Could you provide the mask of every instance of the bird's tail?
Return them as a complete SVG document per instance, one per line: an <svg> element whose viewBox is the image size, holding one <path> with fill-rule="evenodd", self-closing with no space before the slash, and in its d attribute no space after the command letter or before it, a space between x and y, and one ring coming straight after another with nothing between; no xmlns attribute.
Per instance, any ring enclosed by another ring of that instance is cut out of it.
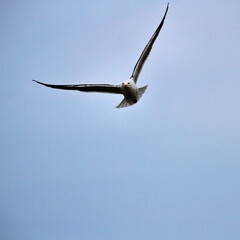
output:
<svg viewBox="0 0 240 240"><path fill-rule="evenodd" d="M135 103L131 103L127 102L126 98L124 98L120 103L120 104L115 107L118 108L122 108L130 106L134 104Z"/></svg>

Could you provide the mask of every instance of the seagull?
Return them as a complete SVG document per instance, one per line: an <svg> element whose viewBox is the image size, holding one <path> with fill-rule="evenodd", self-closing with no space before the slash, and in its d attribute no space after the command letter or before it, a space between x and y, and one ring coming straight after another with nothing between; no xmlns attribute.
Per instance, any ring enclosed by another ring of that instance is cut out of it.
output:
<svg viewBox="0 0 240 240"><path fill-rule="evenodd" d="M70 90L76 90L84 92L98 92L116 94L123 94L124 98L119 105L116 106L116 108L122 108L130 106L138 102L144 93L147 88L147 85L143 87L138 88L136 84L141 71L144 64L151 51L153 45L164 23L165 18L168 11L169 3L168 4L165 13L161 22L145 47L138 60L135 66L132 74L130 78L122 83L121 85L101 84L89 84L67 85L56 85L44 83L34 80L33 81L44 86L57 89Z"/></svg>

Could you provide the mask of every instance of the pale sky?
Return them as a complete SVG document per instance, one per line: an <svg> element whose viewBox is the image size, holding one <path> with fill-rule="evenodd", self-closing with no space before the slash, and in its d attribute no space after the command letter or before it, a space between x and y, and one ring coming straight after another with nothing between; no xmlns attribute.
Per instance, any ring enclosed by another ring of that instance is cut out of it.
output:
<svg viewBox="0 0 240 240"><path fill-rule="evenodd" d="M119 84L130 77L137 60L162 18L168 1L123 0L119 1L4 1L0 2L0 87L0 135L0 239L7 240L80 240L147 240L200 240L204 239L219 240L240 240L240 44L240 2L236 0L171 1L165 23L138 80L138 87L148 84L148 89L136 105L123 109L115 109L123 97L115 95L56 90L37 85L32 79L54 84L106 83Z"/></svg>

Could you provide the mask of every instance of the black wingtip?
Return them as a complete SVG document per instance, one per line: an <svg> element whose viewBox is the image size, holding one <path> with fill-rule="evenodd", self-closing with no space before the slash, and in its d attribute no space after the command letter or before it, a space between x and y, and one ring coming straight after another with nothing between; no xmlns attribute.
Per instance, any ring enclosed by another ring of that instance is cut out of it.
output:
<svg viewBox="0 0 240 240"><path fill-rule="evenodd" d="M47 84L40 82L36 80L33 79L31 80L37 83L42 85L47 86Z"/></svg>
<svg viewBox="0 0 240 240"><path fill-rule="evenodd" d="M165 13L163 17L162 21L160 25L163 24L168 11L169 6L169 2L168 1L167 7L165 11Z"/></svg>
<svg viewBox="0 0 240 240"><path fill-rule="evenodd" d="M167 6L164 16L164 19L168 11L169 6L169 2L168 2Z"/></svg>

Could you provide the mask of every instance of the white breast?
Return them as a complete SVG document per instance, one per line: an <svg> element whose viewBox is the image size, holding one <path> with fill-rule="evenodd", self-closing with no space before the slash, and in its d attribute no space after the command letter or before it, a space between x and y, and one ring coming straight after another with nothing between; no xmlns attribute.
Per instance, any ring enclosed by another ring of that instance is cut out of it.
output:
<svg viewBox="0 0 240 240"><path fill-rule="evenodd" d="M135 83L130 79L130 80L125 81L123 85L122 84L121 86L123 94L128 102L132 104L132 103L136 103L138 99L138 89ZM124 86L125 83L126 86Z"/></svg>

